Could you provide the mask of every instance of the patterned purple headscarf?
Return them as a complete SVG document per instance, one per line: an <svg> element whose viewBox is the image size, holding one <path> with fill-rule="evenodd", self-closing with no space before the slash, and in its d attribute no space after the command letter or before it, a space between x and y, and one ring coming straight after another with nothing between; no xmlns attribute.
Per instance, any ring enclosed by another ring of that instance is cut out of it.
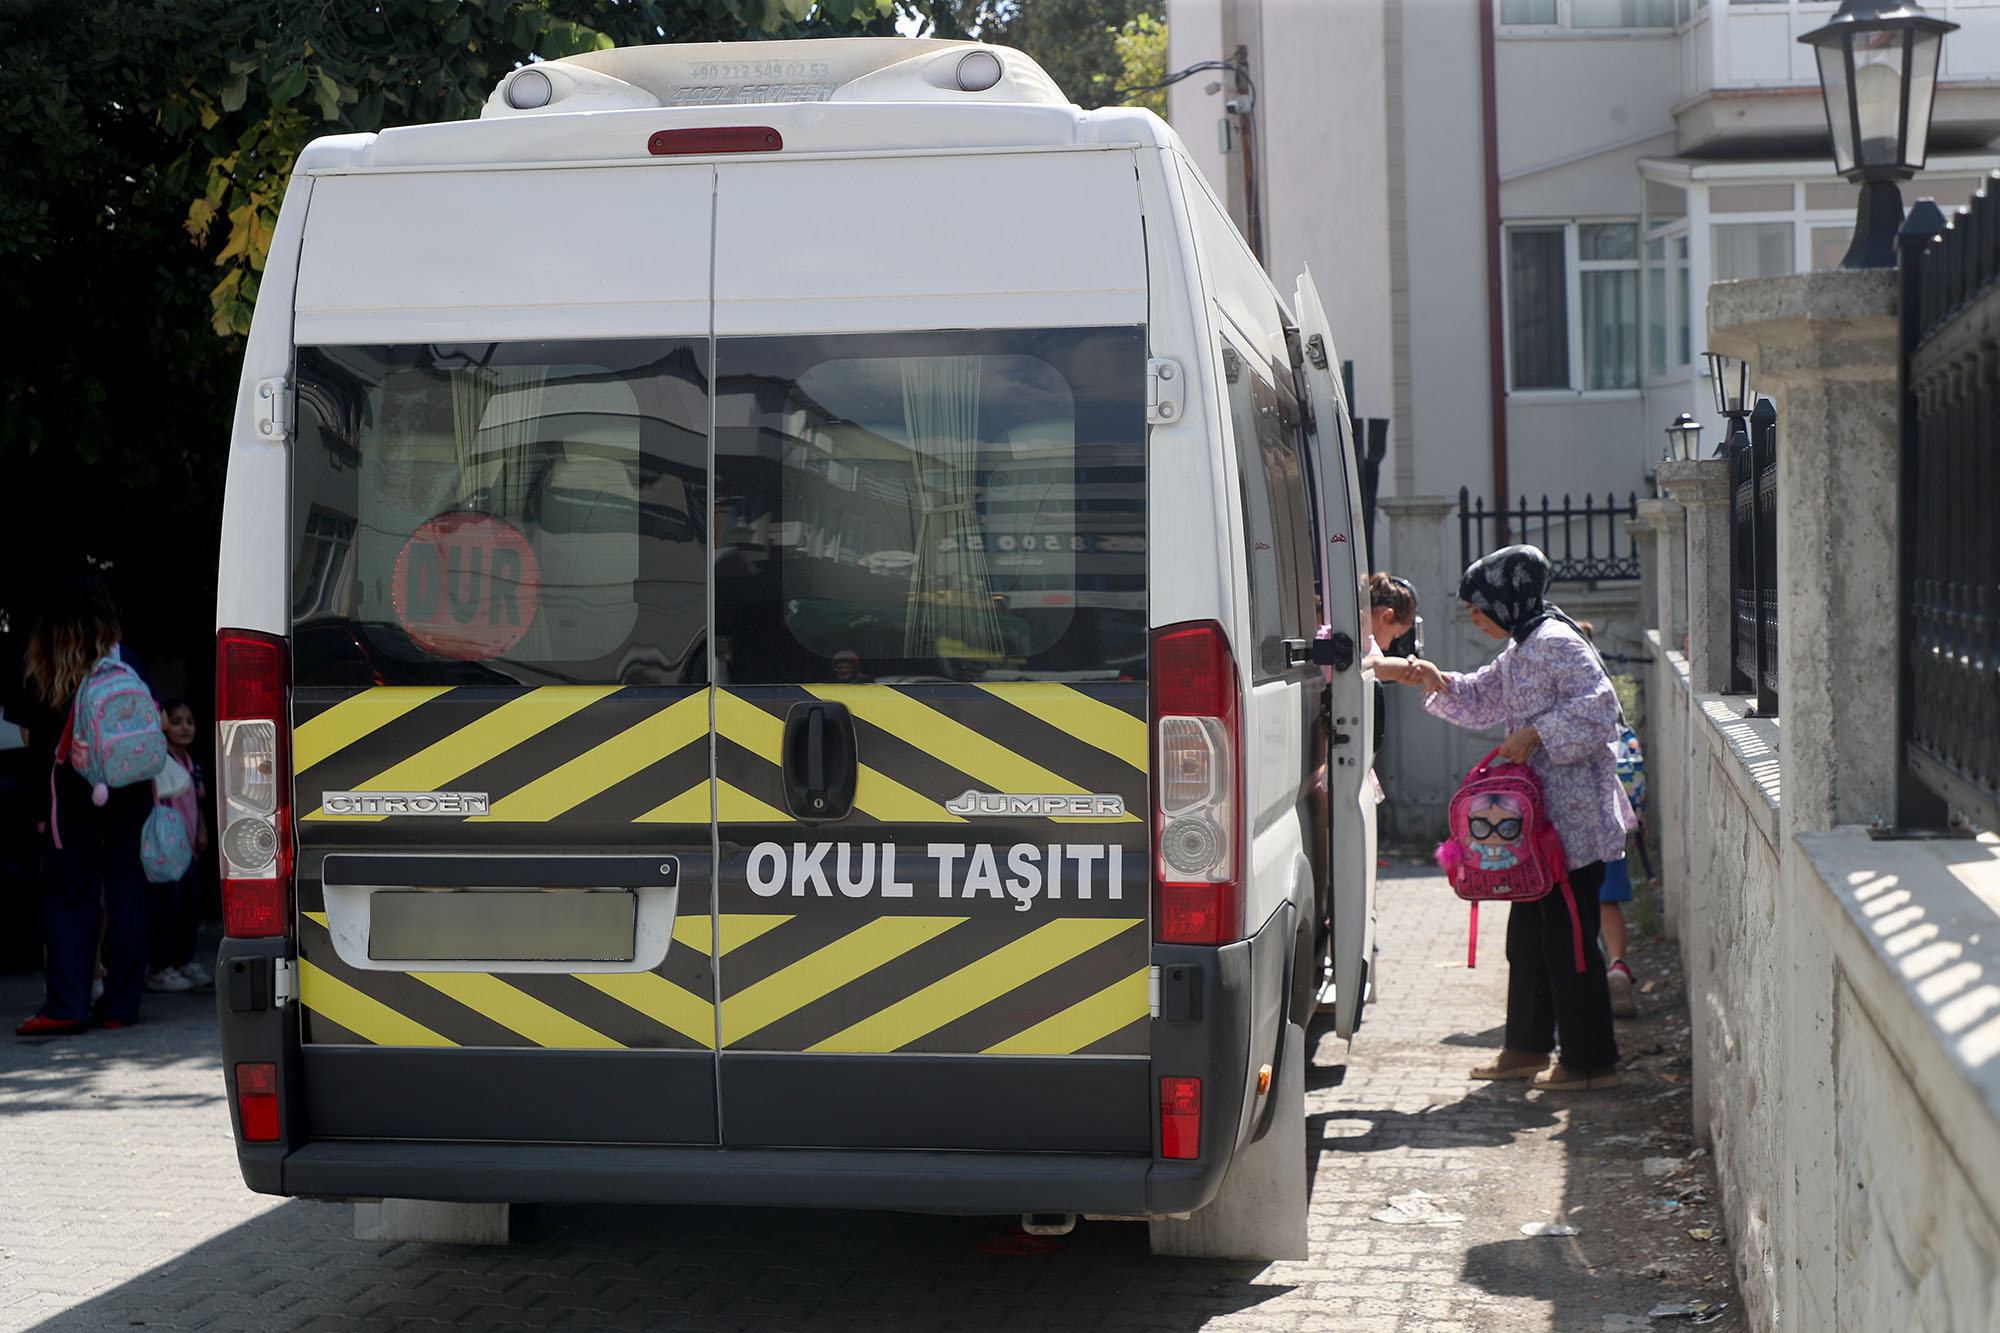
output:
<svg viewBox="0 0 2000 1333"><path fill-rule="evenodd" d="M1488 616L1517 642L1524 642L1542 621L1553 618L1574 624L1560 609L1543 601L1551 570L1544 552L1532 545L1516 545L1498 549L1466 567L1459 590L1460 599Z"/></svg>

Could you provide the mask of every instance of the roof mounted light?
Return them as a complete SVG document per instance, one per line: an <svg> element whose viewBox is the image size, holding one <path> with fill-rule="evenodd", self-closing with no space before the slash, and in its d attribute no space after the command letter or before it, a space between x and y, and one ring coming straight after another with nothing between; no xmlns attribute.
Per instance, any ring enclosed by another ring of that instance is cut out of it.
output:
<svg viewBox="0 0 2000 1333"><path fill-rule="evenodd" d="M516 72L508 82L505 95L508 105L518 110L530 110L547 106L553 98L552 83L546 74L532 67Z"/></svg>
<svg viewBox="0 0 2000 1333"><path fill-rule="evenodd" d="M998 56L987 50L977 50L964 55L957 64L956 77L958 88L968 92L982 92L992 88L998 83L1004 72L1004 67Z"/></svg>

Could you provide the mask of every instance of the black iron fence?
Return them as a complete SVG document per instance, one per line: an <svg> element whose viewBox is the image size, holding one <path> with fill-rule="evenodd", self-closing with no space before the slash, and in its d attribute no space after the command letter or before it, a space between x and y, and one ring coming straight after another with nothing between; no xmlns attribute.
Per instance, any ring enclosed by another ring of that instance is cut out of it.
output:
<svg viewBox="0 0 2000 1333"><path fill-rule="evenodd" d="M1641 571L1637 542L1625 524L1636 516L1636 494L1631 492L1621 504L1613 493L1606 493L1600 505L1596 497L1587 494L1581 507L1574 505L1566 493L1558 507L1544 494L1538 506L1531 506L1524 494L1516 506L1503 511L1509 542L1535 544L1550 558L1554 581L1615 581L1640 579ZM1461 568L1499 544L1501 510L1488 508L1484 496L1474 499L1465 487L1461 487L1459 513Z"/></svg>
<svg viewBox="0 0 2000 1333"><path fill-rule="evenodd" d="M1919 202L1899 238L1903 348L1901 640L1904 646L1898 706L1905 771L1941 802L1988 829L2000 829L2000 456L2000 182L1996 172L1948 223L1929 201ZM1922 794L1906 781L1899 796L1898 823L1943 823L1924 809Z"/></svg>
<svg viewBox="0 0 2000 1333"><path fill-rule="evenodd" d="M1756 712L1768 716L1778 713L1778 675L1776 415L1772 400L1761 397L1742 428L1732 421L1729 455L1733 519L1730 555L1732 574L1731 656L1733 692L1757 694Z"/></svg>

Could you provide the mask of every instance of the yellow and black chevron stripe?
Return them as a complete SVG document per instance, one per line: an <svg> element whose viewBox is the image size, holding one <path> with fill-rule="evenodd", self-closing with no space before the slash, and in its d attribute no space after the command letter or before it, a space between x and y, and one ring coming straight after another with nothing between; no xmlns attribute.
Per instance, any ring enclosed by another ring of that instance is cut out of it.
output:
<svg viewBox="0 0 2000 1333"><path fill-rule="evenodd" d="M303 1040L310 1044L559 1049L700 1049L714 1046L714 1021L711 922L707 913L678 920L666 959L651 973L559 973L368 970L347 966L337 955L322 911L303 912L298 943ZM740 939L757 933L754 922L737 923ZM724 952L738 941L725 929Z"/></svg>
<svg viewBox="0 0 2000 1333"><path fill-rule="evenodd" d="M879 916L857 926L833 915L800 913L735 949L719 963L724 998L719 1015L723 1049L855 1053L895 1052L1050 1055L1143 1053L1146 1049L1148 934L1143 917L1042 917L1023 928L962 915Z"/></svg>
<svg viewBox="0 0 2000 1333"><path fill-rule="evenodd" d="M912 1052L1011 1055L1138 1054L1146 1050L1148 936L1142 918L1052 917L995 948L992 934L964 916L879 917L853 929L829 928L804 916L737 914L723 915L716 963L708 916L681 919L666 961L654 972L549 974L356 969L338 959L322 912L305 913L300 936L302 1038L308 1044L559 1049L713 1049L719 1028L723 1049L860 1053ZM718 1016L711 998L717 968L732 982Z"/></svg>
<svg viewBox="0 0 2000 1333"><path fill-rule="evenodd" d="M715 814L725 829L724 908L741 904L741 849L759 837L922 842L924 838L1121 844L1130 868L1144 865L1144 817L980 820L976 829L943 805L964 792L1122 795L1129 813L1147 809L1144 685L1013 683L993 686L939 685L665 689L652 687L406 688L298 692L293 754L302 849L444 842L461 848L680 847L707 853ZM1149 942L1143 886L1116 902L1049 902L1019 914L1003 903L908 902L771 898L768 912L723 910L712 939L711 884L684 883L673 943L661 968L646 974L401 971L345 967L328 937L316 885L301 881L301 996L307 1042L387 1045L1095 1055L1145 1052ZM786 812L777 753L787 709L809 697L844 702L853 715L861 764L854 814L835 825L800 825ZM404 818L320 815L323 792L481 790L492 799L487 816Z"/></svg>
<svg viewBox="0 0 2000 1333"><path fill-rule="evenodd" d="M853 813L840 826L884 824L965 824L943 804L969 790L995 793L1121 795L1129 813L1145 810L1148 743L1145 685L1132 683L1070 684L1023 682L994 685L943 684L728 688L716 692L717 776L723 824L787 821L779 756L785 715L796 702L817 698L844 704L854 721L860 766ZM1063 817L1049 824L1142 823L1136 812L1117 819Z"/></svg>
<svg viewBox="0 0 2000 1333"><path fill-rule="evenodd" d="M523 689L381 687L329 698L318 691L300 691L295 701L293 764L303 840L336 827L382 824L383 816L331 816L319 812L324 791L480 791L491 796L489 813L464 822L500 825L564 823L601 825L709 823L709 692L702 688L555 686ZM454 822L433 817L428 826Z"/></svg>
<svg viewBox="0 0 2000 1333"><path fill-rule="evenodd" d="M1024 682L995 685L826 686L733 689L559 686L507 691L478 687L378 687L350 693L299 691L292 756L303 836L385 822L386 816L326 815L319 808L324 791L482 791L492 798L487 815L462 817L467 825L707 823L713 809L724 823L788 821L777 760L785 713L796 701L816 697L845 703L854 715L861 762L854 823L963 823L942 806L968 789L1003 793L1122 794L1130 811L1144 810L1147 737L1144 685ZM709 764L710 708L714 711L716 785L711 798ZM432 816L425 826L455 821Z"/></svg>

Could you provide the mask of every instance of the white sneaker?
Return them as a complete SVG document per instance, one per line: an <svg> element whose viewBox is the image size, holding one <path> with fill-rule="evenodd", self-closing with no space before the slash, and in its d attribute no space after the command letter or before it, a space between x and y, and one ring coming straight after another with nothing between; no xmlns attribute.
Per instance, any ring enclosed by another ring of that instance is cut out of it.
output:
<svg viewBox="0 0 2000 1333"><path fill-rule="evenodd" d="M195 984L175 968L170 966L148 974L145 981L145 989L150 992L175 993L182 993L193 990Z"/></svg>
<svg viewBox="0 0 2000 1333"><path fill-rule="evenodd" d="M213 986L212 975L196 961L180 965L176 970L197 989Z"/></svg>

